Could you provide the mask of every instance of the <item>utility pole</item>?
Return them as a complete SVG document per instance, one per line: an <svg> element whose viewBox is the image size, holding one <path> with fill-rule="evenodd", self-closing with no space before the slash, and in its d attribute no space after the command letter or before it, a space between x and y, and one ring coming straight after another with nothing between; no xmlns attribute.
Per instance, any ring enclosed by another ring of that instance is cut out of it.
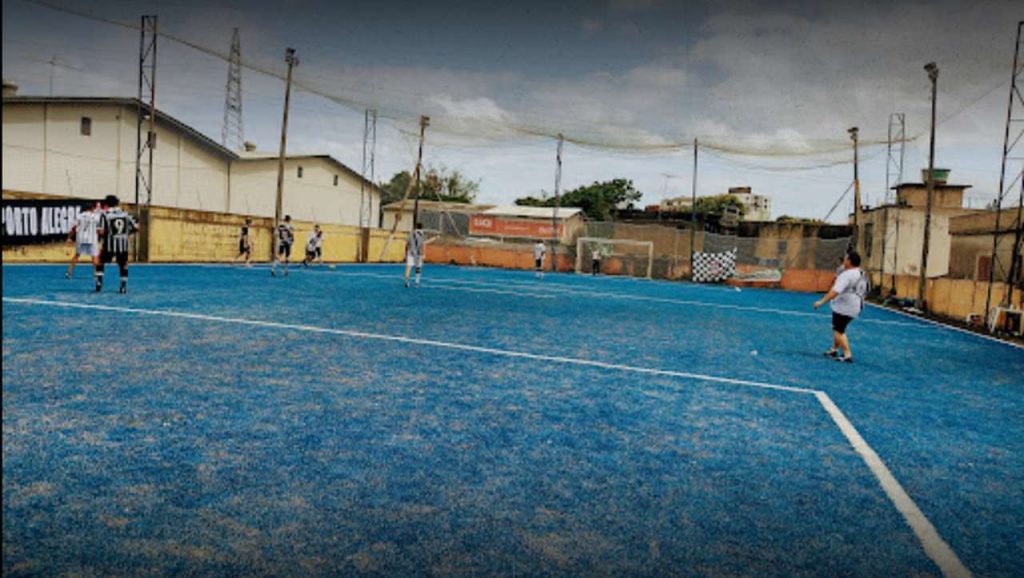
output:
<svg viewBox="0 0 1024 578"><path fill-rule="evenodd" d="M1021 57L1022 31L1024 31L1024 21L1018 22L1004 137L1004 143L999 184L995 204L996 216L993 234L993 245L989 268L988 283L985 312L985 323L988 328L993 301L992 296L996 269L1007 270L1002 265L998 250L1002 236L1008 234L1011 227L1014 232L1014 241L1011 251L1009 270L1004 280L1007 286L1002 305L1011 306L1014 284L1023 278L1020 270L1022 250L1021 245L1024 234L1022 230L1022 212L1024 212L1024 164L1018 164L1022 159L1020 152L1016 150L1018 146L1024 146L1024 71L1024 61ZM1018 180L1021 188L1016 215L1015 222L1004 228L1002 220L1004 202ZM1007 166L1011 163L1018 165L1017 170Z"/></svg>
<svg viewBox="0 0 1024 578"><path fill-rule="evenodd" d="M415 171L415 177L416 187L414 204L413 227L419 222L419 211L418 211L421 189L421 180L422 164L423 148L425 133L425 129L430 125L430 117L426 116L420 116L420 130L418 156Z"/></svg>
<svg viewBox="0 0 1024 578"><path fill-rule="evenodd" d="M286 87L279 153L275 213L275 228L271 235L271 257L274 258L275 244L275 237L278 227L282 221L283 209L284 171L285 167L287 134L291 89L294 67L299 65L299 60L295 53L295 49L288 47L286 51L285 61L288 66L286 81Z"/></svg>
<svg viewBox="0 0 1024 578"><path fill-rule="evenodd" d="M926 209L924 225L924 236L918 286L918 308L922 311L927 311L926 294L927 272L930 238L930 233L934 188L934 169L936 117L937 83L939 70L935 62L929 62L924 68L928 73L931 84L931 115L928 171L926 185Z"/></svg>
<svg viewBox="0 0 1024 578"><path fill-rule="evenodd" d="M856 251L864 258L864 241L862 231L862 208L859 178L859 154L858 139L859 131L858 127L853 127L847 130L853 142L854 162L853 161L854 174L854 246Z"/></svg>
<svg viewBox="0 0 1024 578"><path fill-rule="evenodd" d="M141 233L134 237L135 261L149 261L149 210L152 198L153 180L153 150L156 145L155 117L156 111L156 65L158 29L158 20L156 15L143 15L141 18L137 110L137 139L135 171L135 194L134 205L139 217ZM147 127L145 140L143 140L143 125ZM143 163L144 156L146 160L144 168Z"/></svg>
<svg viewBox="0 0 1024 578"><path fill-rule="evenodd" d="M552 242L550 263L552 272L557 272L557 266L556 259L557 255L557 247L559 242L558 231L558 214L560 206L560 194L562 167L562 156L564 141L564 136L559 132L556 151L556 170L555 174L554 203L552 218Z"/></svg>
<svg viewBox="0 0 1024 578"><path fill-rule="evenodd" d="M691 223L690 246L690 256L691 282L694 274L695 241L697 224L696 211L698 158L699 143L697 138L695 138L693 147L694 151L691 196Z"/></svg>

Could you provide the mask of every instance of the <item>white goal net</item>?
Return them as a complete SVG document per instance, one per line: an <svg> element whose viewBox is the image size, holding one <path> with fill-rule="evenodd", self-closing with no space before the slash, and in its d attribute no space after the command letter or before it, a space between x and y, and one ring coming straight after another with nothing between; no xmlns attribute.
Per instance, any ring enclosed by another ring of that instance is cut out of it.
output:
<svg viewBox="0 0 1024 578"><path fill-rule="evenodd" d="M576 273L598 273L636 277L651 278L654 259L654 243L650 241L588 237L577 238L575 268Z"/></svg>

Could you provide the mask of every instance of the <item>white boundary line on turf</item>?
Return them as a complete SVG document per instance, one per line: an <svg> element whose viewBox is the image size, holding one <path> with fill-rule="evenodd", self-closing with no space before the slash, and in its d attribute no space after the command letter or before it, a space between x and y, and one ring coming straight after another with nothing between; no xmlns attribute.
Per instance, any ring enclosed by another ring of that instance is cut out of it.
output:
<svg viewBox="0 0 1024 578"><path fill-rule="evenodd" d="M823 323L828 321L827 315L816 313L750 306L704 302L705 301L603 292L583 288L579 289L562 284L545 285L541 282L533 283L512 282L508 283L458 279L450 277L427 277L421 287L444 285L443 289L472 291L468 288L452 287L451 284L491 288L495 291L505 294L548 299L555 298L550 295L532 292L508 290L509 285L516 285L525 288L535 288L561 294L680 305L689 305L702 307L757 312L820 319ZM395 279L396 276L378 273L339 271L335 269L326 271L320 270L305 270L304 273L333 274L343 276L388 279ZM859 319L865 323L904 326L916 326L917 324L908 322L871 319ZM248 270L260 270L266 267L248 268ZM221 265L207 265L211 267L225 268Z"/></svg>
<svg viewBox="0 0 1024 578"><path fill-rule="evenodd" d="M961 561L946 541L940 536L935 528L904 489L875 451L870 447L846 416L826 393L818 391L815 396L856 452L870 469L893 504L914 532L928 556L936 563L946 578L971 578L971 572Z"/></svg>
<svg viewBox="0 0 1024 578"><path fill-rule="evenodd" d="M3 303L9 303L138 314L143 315L190 319L338 335L366 339L404 343L527 359L653 375L690 379L795 393L814 394L816 390L805 388L671 370L665 370L576 358L539 354L426 339L300 324L294 324L201 314L169 310L148 309L72 302L66 301L3 297Z"/></svg>
<svg viewBox="0 0 1024 578"><path fill-rule="evenodd" d="M971 331L958 327L952 325L948 325L931 319L916 316L906 312L873 303L866 302L869 306L901 315L924 323L974 336L980 338L999 343L1024 350L1024 345L1018 344L1014 342L1003 340L987 335Z"/></svg>
<svg viewBox="0 0 1024 578"><path fill-rule="evenodd" d="M453 286L431 283L420 284L419 288L485 293L500 294L515 296L526 296L541 299L556 299L555 296L539 293L527 293L505 289L488 287L484 288L477 288ZM340 275L379 278L394 280L397 282L400 278L393 275L386 275L378 273L357 272L345 273L335 273L330 270L302 269L291 269L295 271L299 271L303 274L336 274ZM269 266L259 265L253 267L235 266L216 264L202 264L198 267L224 269L238 269L243 271L256 272L271 270Z"/></svg>
<svg viewBox="0 0 1024 578"><path fill-rule="evenodd" d="M853 448L875 476L887 496L917 537L925 552L946 578L971 578L971 573L941 536L877 454L867 443L845 415L824 391L738 379L667 370L663 370L566 357L534 354L501 349L423 339L313 326L244 319L183 312L22 298L3 297L2 302L7 303L114 312L199 320L338 335L365 339L398 342L517 358L554 362L572 365L735 385L761 389L814 395Z"/></svg>

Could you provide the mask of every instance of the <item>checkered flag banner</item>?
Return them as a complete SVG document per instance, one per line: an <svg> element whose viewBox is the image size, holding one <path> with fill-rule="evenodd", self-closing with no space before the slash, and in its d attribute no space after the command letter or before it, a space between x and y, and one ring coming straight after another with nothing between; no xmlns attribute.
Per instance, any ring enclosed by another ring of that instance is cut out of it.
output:
<svg viewBox="0 0 1024 578"><path fill-rule="evenodd" d="M694 252L693 275L693 281L706 283L723 281L735 275L737 250L734 248L727 251L714 253Z"/></svg>

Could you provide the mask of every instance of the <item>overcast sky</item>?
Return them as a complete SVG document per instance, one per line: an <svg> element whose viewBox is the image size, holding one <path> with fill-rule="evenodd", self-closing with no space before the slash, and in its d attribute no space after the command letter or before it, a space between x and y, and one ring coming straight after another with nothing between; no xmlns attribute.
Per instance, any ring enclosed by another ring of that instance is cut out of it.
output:
<svg viewBox="0 0 1024 578"><path fill-rule="evenodd" d="M885 145L889 113L906 112L908 136L925 135L906 146L905 180L918 180L926 163L929 84L922 65L934 59L940 67L937 165L951 168L954 181L973 185L972 202L979 206L994 195L997 185L1016 24L1024 15L1021 2L826 2L673 2L646 0L480 2L476 1L271 2L129 1L53 2L111 20L136 23L143 12L159 14L161 30L227 53L233 26L241 29L243 60L284 72L283 48L295 46L301 59L296 81L349 103L349 107L300 90L294 98L289 150L296 153L330 153L357 170L361 167L363 105L381 109L376 156L378 181L414 164L416 116L431 115L424 162L456 169L481 182L480 201L500 203L554 189L554 138L560 132L589 146L565 145L563 188L616 177L632 178L648 202L691 192L692 150L650 152L648 146L701 140L710 146L700 153L698 195L720 193L730 186L747 185L773 198L774 213L822 218L852 180L851 164L812 168L848 159L846 128L859 125L865 143L860 175L867 202L878 203L885 185ZM20 83L22 94L47 94L51 56L65 64L54 69L55 94L135 96L139 33L17 0L3 0L3 77ZM158 107L220 140L226 63L161 38L158 54ZM243 72L244 132L264 150L276 150L283 97L281 81L247 70ZM842 209L831 220L846 219Z"/></svg>

